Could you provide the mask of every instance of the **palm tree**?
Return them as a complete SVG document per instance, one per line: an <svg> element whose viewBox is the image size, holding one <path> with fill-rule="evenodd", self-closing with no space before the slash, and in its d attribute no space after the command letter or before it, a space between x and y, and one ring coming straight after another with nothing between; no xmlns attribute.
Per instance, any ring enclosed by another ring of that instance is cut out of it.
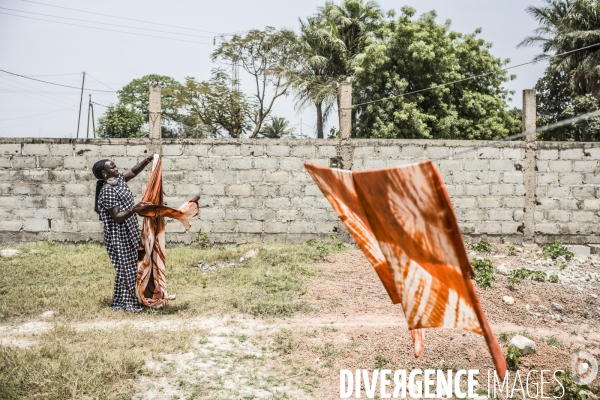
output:
<svg viewBox="0 0 600 400"><path fill-rule="evenodd" d="M540 26L534 31L534 35L526 38L518 46L540 45L545 53L552 52L559 54L600 43L600 0L546 0L547 5L542 7L529 6L526 11L539 22ZM600 99L600 45L599 46L554 58L550 61L550 70L554 72L565 71L570 75L572 86L578 95L592 94L596 99Z"/></svg>
<svg viewBox="0 0 600 400"><path fill-rule="evenodd" d="M273 116L270 124L264 125L259 133L260 137L272 139L278 139L285 135L290 135L294 133L294 129L289 127L289 122L286 118Z"/></svg>

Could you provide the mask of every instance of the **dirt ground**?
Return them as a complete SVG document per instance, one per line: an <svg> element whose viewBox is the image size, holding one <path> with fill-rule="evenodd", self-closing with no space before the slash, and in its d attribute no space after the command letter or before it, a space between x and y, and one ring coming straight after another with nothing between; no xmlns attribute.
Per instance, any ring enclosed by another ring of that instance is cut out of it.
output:
<svg viewBox="0 0 600 400"><path fill-rule="evenodd" d="M314 312L287 319L263 320L242 315L180 319L175 316L136 321L135 328L174 331L185 329L199 331L191 351L181 354L164 354L160 360L148 361L147 367L156 373L153 378L142 377L137 400L180 398L222 398L245 399L258 398L337 399L340 392L340 369L467 369L480 369L480 383L493 367L483 336L455 330L426 330L425 351L419 359L414 359L412 343L400 306L392 304L374 271L360 251L351 250L325 257L321 265L322 273L313 279L302 297L312 305ZM597 299L600 287L595 275L600 261L594 258L573 260L566 267L543 260L537 248L518 248L515 256L507 256L507 245L494 245L494 251L485 254L471 252L469 256L490 258L495 268L502 264L508 268L529 267L563 275L568 283L525 281L513 288L509 287L506 276L496 273L493 288L484 290L475 285L485 313L505 352L511 337L518 333L534 339L538 351L521 359L521 374L532 369L570 369L571 355L579 350L585 350L600 359L600 304ZM39 318L25 323L0 325L0 345L29 347L40 334L52 328L52 320ZM112 329L127 321L88 321L71 324L75 329L85 331ZM512 296L515 304L507 305L502 296ZM598 387L598 379L591 385Z"/></svg>

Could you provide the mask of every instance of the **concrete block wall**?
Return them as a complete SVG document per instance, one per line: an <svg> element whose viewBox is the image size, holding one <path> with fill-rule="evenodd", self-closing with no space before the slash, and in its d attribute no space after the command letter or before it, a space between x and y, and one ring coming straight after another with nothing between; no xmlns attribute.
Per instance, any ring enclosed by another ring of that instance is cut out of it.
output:
<svg viewBox="0 0 600 400"><path fill-rule="evenodd" d="M172 242L190 242L201 229L215 243L239 243L263 241L302 241L335 233L347 238L344 227L302 166L305 161L326 166L341 156L339 142L330 140L163 140L158 145L147 140L105 139L34 139L0 138L0 242L36 241L42 239L73 242L102 239L102 224L93 210L95 179L90 171L93 163L102 158L113 159L121 170L128 169L158 148L163 156L163 185L167 205L176 207L196 195L200 195L200 216L192 221L192 230L185 232L178 221L167 222L167 241ZM381 168L404 165L420 160L449 157L436 162L444 178L464 236L504 237L517 242L523 241L526 228L527 192L532 194L532 240L542 243L558 240L568 243L600 243L597 226L600 212L599 172L600 144L586 143L534 142L534 162L526 163L528 143L510 142L468 151L486 142L407 140L349 140L352 170ZM137 202L145 188L150 168L129 183ZM528 184L524 176L528 165L534 166L537 183Z"/></svg>

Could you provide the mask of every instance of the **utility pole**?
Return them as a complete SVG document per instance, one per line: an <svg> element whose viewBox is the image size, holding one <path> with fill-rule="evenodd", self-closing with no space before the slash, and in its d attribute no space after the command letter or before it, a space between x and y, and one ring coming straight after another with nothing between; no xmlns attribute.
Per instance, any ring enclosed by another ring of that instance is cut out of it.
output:
<svg viewBox="0 0 600 400"><path fill-rule="evenodd" d="M77 135L76 137L78 138L80 126L80 122L82 105L83 93L84 89L85 77L85 72L84 70L83 75L82 84L80 100L79 113L78 118Z"/></svg>
<svg viewBox="0 0 600 400"><path fill-rule="evenodd" d="M93 137L96 138L95 129L95 119L94 114L93 103L90 104L90 105L92 117L92 123L93 133Z"/></svg>
<svg viewBox="0 0 600 400"><path fill-rule="evenodd" d="M92 106L91 99L91 94L89 94L88 114L87 123L87 127L86 138L89 138L89 130L90 120L91 104Z"/></svg>

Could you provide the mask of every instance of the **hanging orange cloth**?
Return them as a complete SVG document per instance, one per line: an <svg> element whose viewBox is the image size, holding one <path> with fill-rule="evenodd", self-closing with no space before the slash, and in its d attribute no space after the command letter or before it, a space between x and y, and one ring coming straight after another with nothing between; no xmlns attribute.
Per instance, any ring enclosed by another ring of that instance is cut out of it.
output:
<svg viewBox="0 0 600 400"><path fill-rule="evenodd" d="M145 306L156 308L163 308L166 301L175 299L175 295L168 295L166 285L165 256L165 216L179 220L185 227L187 231L190 227L189 218L197 216L199 211L198 200L198 195L177 209L164 206L162 184L162 162L160 157L155 154L151 174L148 185L141 200L152 204L141 208L138 214L144 216L140 247L138 253L138 270L136 280L136 294L140 302Z"/></svg>
<svg viewBox="0 0 600 400"><path fill-rule="evenodd" d="M402 167L365 171L348 171L323 167L305 163L305 167L340 218L377 273L393 303L401 304L413 339L416 357L421 356L424 346L424 328L454 328L482 334L485 338L499 376L503 378L506 371L506 363L496 338L485 316L471 280L474 275L447 191L439 173L431 161L426 161Z"/></svg>

